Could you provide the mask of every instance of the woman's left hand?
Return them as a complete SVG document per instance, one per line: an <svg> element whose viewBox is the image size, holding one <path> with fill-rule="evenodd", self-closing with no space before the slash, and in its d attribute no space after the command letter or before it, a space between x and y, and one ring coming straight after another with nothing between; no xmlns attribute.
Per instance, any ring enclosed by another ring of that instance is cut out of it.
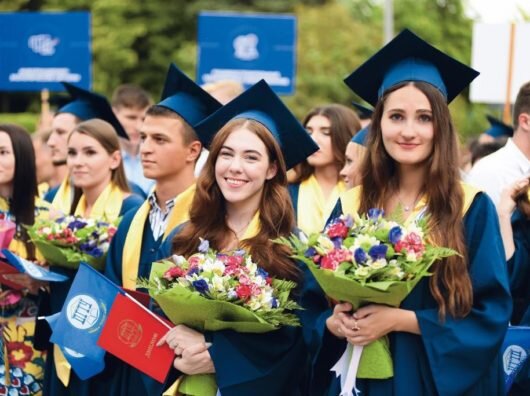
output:
<svg viewBox="0 0 530 396"><path fill-rule="evenodd" d="M419 330L417 320L414 312L382 305L371 304L361 308L354 313L349 324L353 328L358 328L353 335L347 338L348 342L354 345L365 346L393 331L404 331L419 334Z"/></svg>
<svg viewBox="0 0 530 396"><path fill-rule="evenodd" d="M178 325L171 329L161 338L157 344L157 346L161 346L164 342L168 344L169 347L174 350L176 356L182 355L184 349L185 349L198 344L205 344L205 338L203 334L192 329L184 325Z"/></svg>
<svg viewBox="0 0 530 396"><path fill-rule="evenodd" d="M203 374L215 373L215 368L208 349L211 345L210 343L203 343L199 344L196 344L187 348L183 349L181 356L177 356L174 361L174 367L181 372L188 375Z"/></svg>

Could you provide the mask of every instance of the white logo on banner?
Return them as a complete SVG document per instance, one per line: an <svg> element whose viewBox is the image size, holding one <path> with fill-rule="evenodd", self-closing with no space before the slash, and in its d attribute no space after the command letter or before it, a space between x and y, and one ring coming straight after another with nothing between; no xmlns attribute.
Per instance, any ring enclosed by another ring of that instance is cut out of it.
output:
<svg viewBox="0 0 530 396"><path fill-rule="evenodd" d="M240 60L249 61L257 59L259 57L259 53L257 49L258 42L259 40L257 35L250 33L251 34L237 36L233 42L234 50L234 56Z"/></svg>
<svg viewBox="0 0 530 396"><path fill-rule="evenodd" d="M55 48L59 43L60 40L57 38L52 38L52 36L48 34L40 34L36 35L29 36L28 43L28 47L34 52L43 56L53 56L55 53Z"/></svg>
<svg viewBox="0 0 530 396"><path fill-rule="evenodd" d="M66 312L69 323L76 328L83 330L89 329L97 324L101 312L98 303L91 296L85 295L77 295L69 301Z"/></svg>

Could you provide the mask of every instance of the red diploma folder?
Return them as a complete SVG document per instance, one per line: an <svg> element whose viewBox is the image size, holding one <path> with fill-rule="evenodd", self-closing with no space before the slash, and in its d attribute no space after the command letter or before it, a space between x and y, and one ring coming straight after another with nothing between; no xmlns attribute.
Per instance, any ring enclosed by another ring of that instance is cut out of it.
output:
<svg viewBox="0 0 530 396"><path fill-rule="evenodd" d="M110 353L149 376L162 383L164 382L175 357L174 351L169 348L167 344L157 347L157 343L171 327L160 318L129 295L118 294L113 304L97 344Z"/></svg>
<svg viewBox="0 0 530 396"><path fill-rule="evenodd" d="M9 280L4 277L4 275L11 274L17 274L21 273L17 269L5 262L1 260L0 261L0 283L6 285L15 290L21 290L25 287L15 282Z"/></svg>

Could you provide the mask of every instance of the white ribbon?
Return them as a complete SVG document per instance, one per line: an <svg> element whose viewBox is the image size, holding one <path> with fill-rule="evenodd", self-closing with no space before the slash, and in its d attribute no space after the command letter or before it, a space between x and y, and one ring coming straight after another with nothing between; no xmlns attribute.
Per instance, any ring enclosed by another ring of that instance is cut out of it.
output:
<svg viewBox="0 0 530 396"><path fill-rule="evenodd" d="M336 377L340 377L341 389L340 396L354 396L353 390L355 390L355 395L359 396L361 392L356 387L356 378L363 349L363 346L352 346L349 342L346 349L343 354L334 366L329 370L336 373Z"/></svg>

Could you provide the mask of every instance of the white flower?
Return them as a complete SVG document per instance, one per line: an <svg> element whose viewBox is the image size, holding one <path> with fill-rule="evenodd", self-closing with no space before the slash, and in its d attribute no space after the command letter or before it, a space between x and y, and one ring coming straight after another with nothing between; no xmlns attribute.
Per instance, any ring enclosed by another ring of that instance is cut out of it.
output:
<svg viewBox="0 0 530 396"><path fill-rule="evenodd" d="M363 267L365 266L357 268L354 272L355 276L362 277L364 277L363 278L368 276L370 272L369 267Z"/></svg>
<svg viewBox="0 0 530 396"><path fill-rule="evenodd" d="M416 222L412 222L406 226L406 234L415 233L423 240L424 238L424 233L421 227L418 226ZM405 237L405 236L406 235L402 236Z"/></svg>
<svg viewBox="0 0 530 396"><path fill-rule="evenodd" d="M410 262L414 262L418 260L417 259L416 253L412 252L407 252L406 259L406 260Z"/></svg>
<svg viewBox="0 0 530 396"><path fill-rule="evenodd" d="M185 257L180 255L175 255L175 254L171 256L172 261L178 266L182 266L186 261Z"/></svg>
<svg viewBox="0 0 530 396"><path fill-rule="evenodd" d="M357 248L364 247L364 250L369 250L370 247L377 245L381 244L380 243L375 237L367 235L362 235L362 234L355 238L353 246L350 249L353 253Z"/></svg>
<svg viewBox="0 0 530 396"><path fill-rule="evenodd" d="M259 310L262 306L261 302L258 298L252 297L248 303L249 308L254 311L255 311Z"/></svg>
<svg viewBox="0 0 530 396"><path fill-rule="evenodd" d="M306 235L303 231L300 230L298 236L301 243L306 244L308 243L308 239Z"/></svg>
<svg viewBox="0 0 530 396"><path fill-rule="evenodd" d="M322 250L322 254L323 252L325 254L334 249L334 245L332 241L327 237L323 235L320 235L317 241L320 249L316 249L318 250Z"/></svg>
<svg viewBox="0 0 530 396"><path fill-rule="evenodd" d="M382 258L372 262L370 266L371 268L376 269L380 269L386 267L388 263L387 263L386 259Z"/></svg>
<svg viewBox="0 0 530 396"><path fill-rule="evenodd" d="M214 290L221 292L225 290L224 283L224 279L220 276L214 275L214 276L211 281L211 283L213 287Z"/></svg>

